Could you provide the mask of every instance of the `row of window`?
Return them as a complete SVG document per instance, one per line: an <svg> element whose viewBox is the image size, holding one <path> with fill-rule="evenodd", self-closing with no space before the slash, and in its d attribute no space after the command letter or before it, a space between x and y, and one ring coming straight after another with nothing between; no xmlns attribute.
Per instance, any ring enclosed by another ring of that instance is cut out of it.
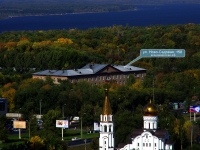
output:
<svg viewBox="0 0 200 150"><path fill-rule="evenodd" d="M100 127L100 130L103 132L112 132L112 126L110 124L108 128L105 124L103 129L103 126Z"/></svg>
<svg viewBox="0 0 200 150"><path fill-rule="evenodd" d="M99 76L88 78L71 79L72 84L74 82L80 81L78 80L91 81L100 81L107 80L109 78L111 80L123 79L121 80L128 78L128 75L112 75L108 76ZM54 77L52 77L52 78L54 82L58 82L58 79L62 79L61 80L65 78L59 77L60 78ZM143 74L138 74L136 75L134 76L136 77L143 77ZM117 81L117 83L121 84L125 83L125 81ZM44 79L44 77L43 77L37 77L35 78Z"/></svg>
<svg viewBox="0 0 200 150"><path fill-rule="evenodd" d="M143 143L143 147L151 147L151 143ZM139 142L138 144L138 148L140 146ZM154 143L155 148L156 147L156 143Z"/></svg>

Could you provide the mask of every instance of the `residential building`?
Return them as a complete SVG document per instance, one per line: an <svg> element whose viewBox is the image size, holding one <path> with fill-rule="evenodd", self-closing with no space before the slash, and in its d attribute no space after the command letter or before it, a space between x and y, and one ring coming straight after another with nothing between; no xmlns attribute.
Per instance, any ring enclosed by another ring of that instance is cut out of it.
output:
<svg viewBox="0 0 200 150"><path fill-rule="evenodd" d="M53 79L54 83L59 83L59 80L69 80L73 83L80 81L86 81L91 83L94 85L99 85L105 82L106 78L108 78L112 81L116 82L117 84L124 85L126 80L129 76L129 75L133 75L137 78L142 80L146 74L146 69L141 68L132 66L113 65L107 64L87 64L87 65L79 69L74 68L73 70L46 70L34 73L32 75L33 78L37 78L45 80L47 76L51 77Z"/></svg>

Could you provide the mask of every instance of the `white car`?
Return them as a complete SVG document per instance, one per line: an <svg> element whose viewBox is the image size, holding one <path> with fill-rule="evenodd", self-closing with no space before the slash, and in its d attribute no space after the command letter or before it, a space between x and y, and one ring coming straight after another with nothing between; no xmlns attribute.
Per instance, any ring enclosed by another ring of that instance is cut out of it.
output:
<svg viewBox="0 0 200 150"><path fill-rule="evenodd" d="M71 139L73 140L71 141L79 140L80 138L75 137Z"/></svg>

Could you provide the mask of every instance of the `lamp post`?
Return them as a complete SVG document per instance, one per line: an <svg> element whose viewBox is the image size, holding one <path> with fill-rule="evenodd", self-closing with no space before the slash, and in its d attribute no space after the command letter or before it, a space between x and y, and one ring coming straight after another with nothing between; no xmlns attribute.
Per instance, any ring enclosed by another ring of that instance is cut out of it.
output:
<svg viewBox="0 0 200 150"><path fill-rule="evenodd" d="M66 105L65 103L62 107L62 115L64 121L64 106ZM62 142L64 140L63 137L63 130L64 128L62 126Z"/></svg>
<svg viewBox="0 0 200 150"><path fill-rule="evenodd" d="M81 113L81 140L82 138L82 134L83 136L82 131L82 117L85 113L86 114L85 112L83 115Z"/></svg>
<svg viewBox="0 0 200 150"><path fill-rule="evenodd" d="M42 100L40 100L40 118L41 116L41 104Z"/></svg>
<svg viewBox="0 0 200 150"><path fill-rule="evenodd" d="M21 130L22 129L18 128L19 134L19 139L21 139ZM18 120L19 122L20 114L21 107L18 112Z"/></svg>
<svg viewBox="0 0 200 150"><path fill-rule="evenodd" d="M65 103L62 107L62 114L63 120L65 118L64 113L64 108L66 105Z"/></svg>

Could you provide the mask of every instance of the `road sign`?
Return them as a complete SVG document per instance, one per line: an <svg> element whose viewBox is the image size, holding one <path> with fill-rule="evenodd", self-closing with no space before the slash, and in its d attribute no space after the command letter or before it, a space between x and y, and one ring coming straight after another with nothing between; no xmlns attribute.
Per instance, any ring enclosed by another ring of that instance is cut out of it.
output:
<svg viewBox="0 0 200 150"><path fill-rule="evenodd" d="M140 52L140 56L139 56L126 65L126 66L124 67L129 66L133 63L142 58L178 58L185 57L185 50L183 49L141 49Z"/></svg>
<svg viewBox="0 0 200 150"><path fill-rule="evenodd" d="M158 58L162 57L166 58L181 57L185 57L185 50L183 49L141 49L140 52L140 57L160 57Z"/></svg>

